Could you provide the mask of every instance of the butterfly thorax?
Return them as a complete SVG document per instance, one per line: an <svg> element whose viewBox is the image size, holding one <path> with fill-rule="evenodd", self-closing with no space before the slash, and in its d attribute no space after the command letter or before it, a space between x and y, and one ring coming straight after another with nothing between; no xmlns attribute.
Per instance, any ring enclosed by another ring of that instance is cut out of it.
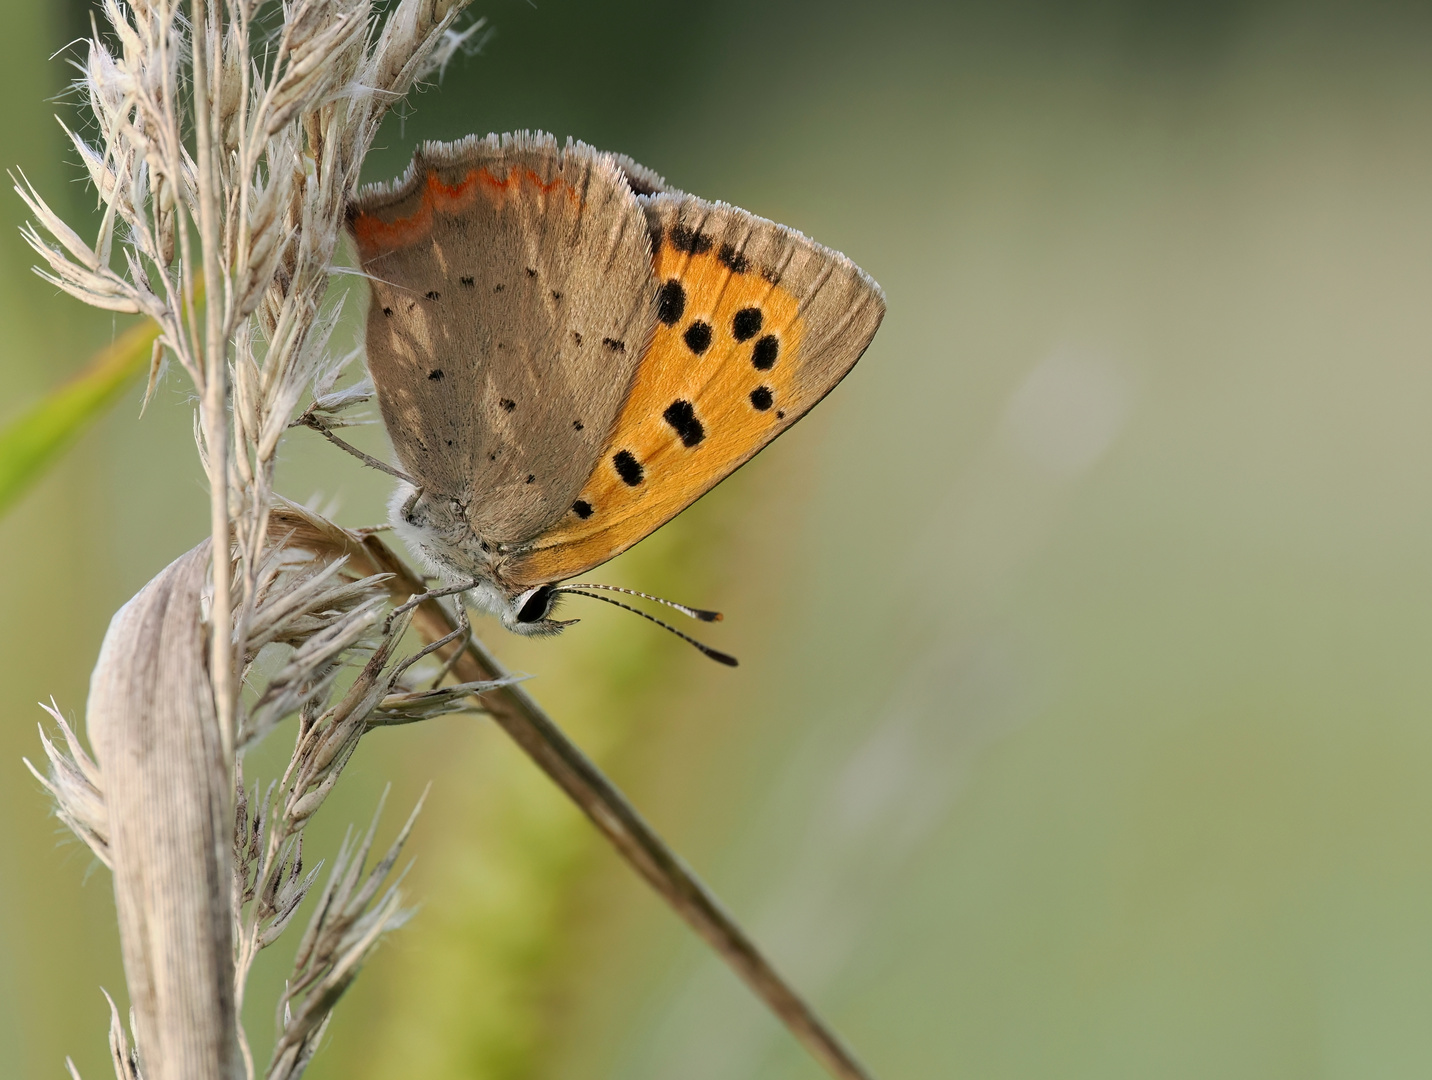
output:
<svg viewBox="0 0 1432 1080"><path fill-rule="evenodd" d="M540 635L558 632L562 624L544 618L521 618L525 604L535 590L529 583L511 582L503 572L509 558L501 545L479 536L472 526L467 506L458 498L440 494L417 493L407 484L399 486L390 503L390 521L395 531L423 564L425 569L447 585L474 584L466 594L471 606L500 618L506 628L525 635Z"/></svg>

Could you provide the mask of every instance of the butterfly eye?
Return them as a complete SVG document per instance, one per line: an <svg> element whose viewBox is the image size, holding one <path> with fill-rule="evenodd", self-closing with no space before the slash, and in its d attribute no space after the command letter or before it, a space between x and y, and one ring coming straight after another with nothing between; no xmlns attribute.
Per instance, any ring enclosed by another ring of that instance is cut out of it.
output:
<svg viewBox="0 0 1432 1080"><path fill-rule="evenodd" d="M553 586L545 585L539 587L532 592L522 605L516 617L518 623L535 623L544 619L550 612L554 596Z"/></svg>

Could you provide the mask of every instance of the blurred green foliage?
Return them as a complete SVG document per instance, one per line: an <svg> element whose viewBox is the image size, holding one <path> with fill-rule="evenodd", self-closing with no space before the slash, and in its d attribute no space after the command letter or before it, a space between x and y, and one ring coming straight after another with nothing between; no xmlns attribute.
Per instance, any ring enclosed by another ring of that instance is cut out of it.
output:
<svg viewBox="0 0 1432 1080"><path fill-rule="evenodd" d="M1422 5L1039 0L1010 5L502 1L486 9L497 36L393 122L369 172L395 176L417 140L538 126L631 154L683 187L786 222L848 253L886 286L891 312L865 360L812 417L670 527L603 571L608 579L725 609L717 643L743 659L730 673L604 608L553 642L492 639L838 1025L881 1075L892 1077L1416 1077L1432 1067L1432 862L1431 618L1432 334L1432 23ZM395 809L434 781L407 887L424 908L368 968L315 1064L313 1076L805 1078L818 1074L737 983L592 836L584 822L481 720L456 718L374 737L312 844L315 856L393 780ZM173 378L139 424L127 400L0 523L0 685L5 691L0 761L36 753L34 699L52 694L74 715L107 614L204 530L204 492L188 439L189 402ZM56 838L39 792L15 768L0 802L0 1058L16 1076L56 1076L67 1052L90 1078L105 1075L101 984L121 987L106 879ZM16 199L0 206L1 422L75 370L114 330L28 277ZM44 58L84 26L62 9L22 5L2 39L0 157L85 211L45 105L65 73ZM284 448L283 490L337 501L345 523L379 520L385 485L299 431ZM250 1028L261 1038L284 958L269 957L251 997Z"/></svg>
<svg viewBox="0 0 1432 1080"><path fill-rule="evenodd" d="M148 368L157 327L151 323L131 328L113 344L101 350L78 375L45 396L0 429L0 515L8 509L107 407L113 404L136 377Z"/></svg>

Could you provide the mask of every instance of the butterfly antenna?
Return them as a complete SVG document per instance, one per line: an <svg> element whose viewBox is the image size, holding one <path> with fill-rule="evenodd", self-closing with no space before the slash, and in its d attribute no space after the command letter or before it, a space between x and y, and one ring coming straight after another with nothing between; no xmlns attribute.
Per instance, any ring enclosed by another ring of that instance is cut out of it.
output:
<svg viewBox="0 0 1432 1080"><path fill-rule="evenodd" d="M553 589L553 593L572 593L608 603L638 615L654 623L690 644L703 654L720 663L734 667L739 665L735 657L710 647L659 619L637 608L611 598L570 586Z"/></svg>
<svg viewBox="0 0 1432 1080"><path fill-rule="evenodd" d="M612 591L643 598L669 607L695 619L706 622L723 621L722 612L696 608L636 590L606 584L588 583L573 583L562 588L571 589L595 589Z"/></svg>

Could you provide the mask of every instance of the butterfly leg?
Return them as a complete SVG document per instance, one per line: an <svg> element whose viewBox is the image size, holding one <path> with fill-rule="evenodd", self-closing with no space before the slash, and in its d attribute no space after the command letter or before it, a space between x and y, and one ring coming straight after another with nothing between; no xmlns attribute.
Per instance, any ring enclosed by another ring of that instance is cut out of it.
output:
<svg viewBox="0 0 1432 1080"><path fill-rule="evenodd" d="M415 487L411 495L405 500L399 512L401 519L409 524L414 524L413 515L417 502L423 495L425 490L421 487ZM356 527L350 530L359 537L366 537L389 531L394 527L390 521L376 525ZM428 580L438 580L432 577Z"/></svg>
<svg viewBox="0 0 1432 1080"><path fill-rule="evenodd" d="M336 446L358 459L364 464L418 487L415 481L405 473L360 450L356 447L335 435L326 422L311 413L306 413L289 426L306 426L319 433Z"/></svg>
<svg viewBox="0 0 1432 1080"><path fill-rule="evenodd" d="M482 584L482 579L475 578L465 583L445 587L438 589L431 589L419 594L413 594L408 601L394 609L389 618L389 624L395 617L399 616L429 600L460 594L473 590Z"/></svg>
<svg viewBox="0 0 1432 1080"><path fill-rule="evenodd" d="M459 596L457 604L457 628L453 633L446 636L445 640L452 637L456 634L461 636L461 644L455 649L444 663L431 684L430 689L437 689L450 674L457 663L463 655L471 632L470 625L465 605Z"/></svg>
<svg viewBox="0 0 1432 1080"><path fill-rule="evenodd" d="M413 524L413 519L412 515L417 503L425 492L422 486L414 484L412 493L409 497L403 504L400 511L401 520Z"/></svg>
<svg viewBox="0 0 1432 1080"><path fill-rule="evenodd" d="M400 677L417 662L452 643L460 640L465 643L471 632L465 606L459 596L457 603L456 629L430 643L400 663L390 678L390 683L395 685ZM395 609L390 617L390 621L422 603L444 596L462 592L470 588L471 584L439 590L433 590L412 597L404 604ZM449 672L457 657L464 651L460 646L444 664L443 668L433 685L434 689Z"/></svg>

